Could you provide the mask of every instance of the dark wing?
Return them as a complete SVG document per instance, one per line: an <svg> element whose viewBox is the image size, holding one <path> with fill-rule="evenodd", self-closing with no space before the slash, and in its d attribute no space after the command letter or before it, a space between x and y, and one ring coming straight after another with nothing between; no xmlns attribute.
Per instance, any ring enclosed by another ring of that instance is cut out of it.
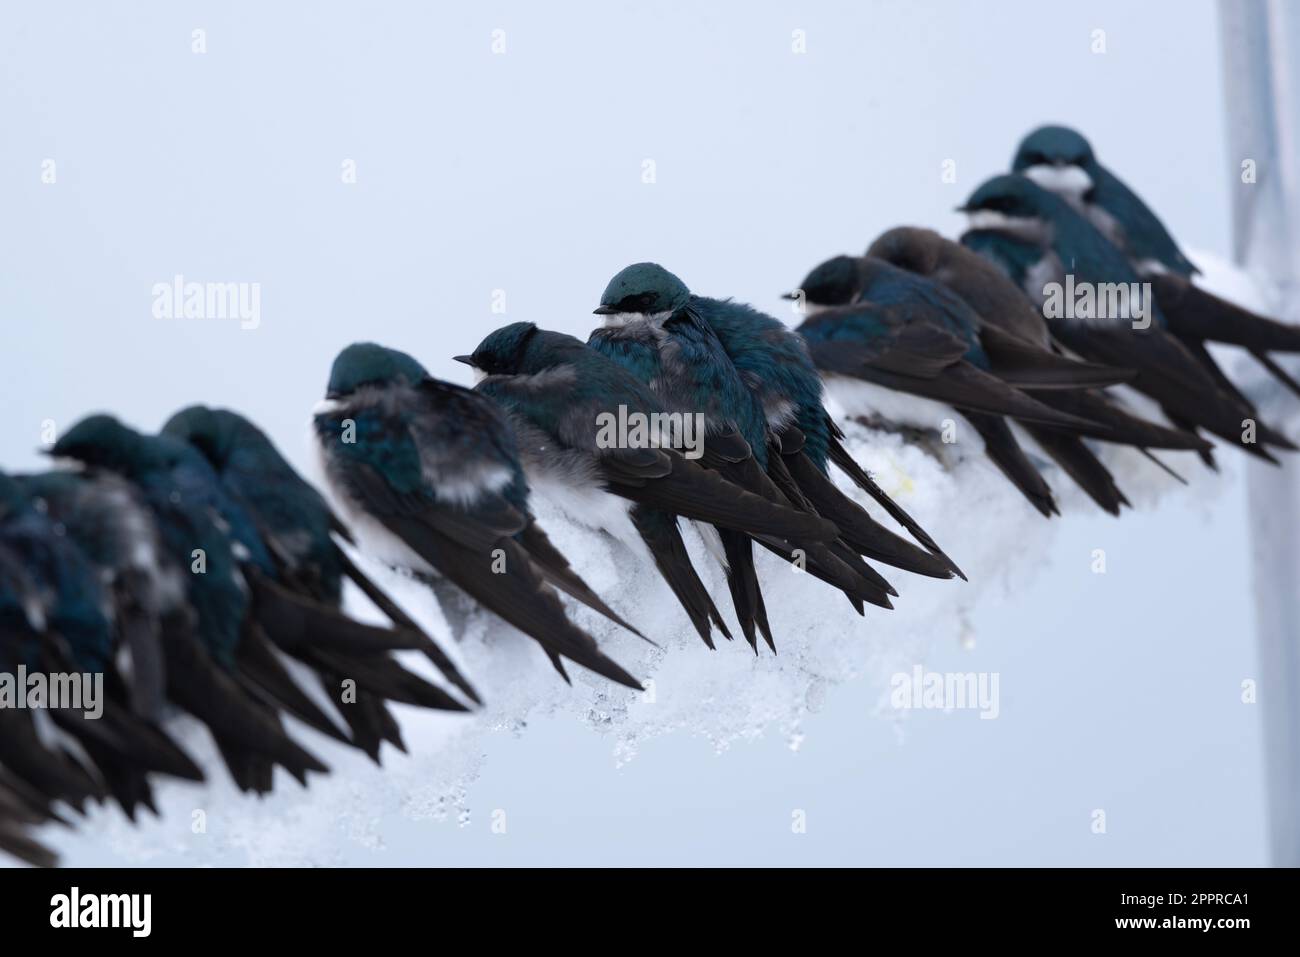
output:
<svg viewBox="0 0 1300 957"><path fill-rule="evenodd" d="M601 449L597 462L608 490L637 503L740 532L769 535L791 540L833 541L839 533L834 525L814 515L775 503L741 488L714 471L704 468L674 451L659 449Z"/></svg>
<svg viewBox="0 0 1300 957"><path fill-rule="evenodd" d="M425 561L485 607L539 642L550 653L562 655L604 676L632 688L641 688L638 681L600 651L594 639L569 621L557 594L548 586L522 546L512 538L526 526L526 517L502 498L487 493L467 509L437 501L432 495L398 494L372 466L356 462L346 471L350 495L367 511Z"/></svg>
<svg viewBox="0 0 1300 957"><path fill-rule="evenodd" d="M424 640L418 646L446 678L478 705L483 701L467 679L463 676L450 658L431 637L427 636L413 619L354 563L341 547L338 552L340 566L345 573L391 622L407 632L424 636Z"/></svg>
<svg viewBox="0 0 1300 957"><path fill-rule="evenodd" d="M980 330L981 343L992 364L993 371L1002 381L1019 388L1039 390L1061 389L1101 388L1127 382L1133 378L1134 371L1078 361L1065 357L986 323Z"/></svg>
<svg viewBox="0 0 1300 957"><path fill-rule="evenodd" d="M830 438L828 449L830 460L874 500L883 507L890 516L904 528L924 547L944 559L957 576L967 580L963 572L940 548L935 540L900 506L896 503L852 457L842 443L843 433L828 415L827 424Z"/></svg>
<svg viewBox="0 0 1300 957"><path fill-rule="evenodd" d="M695 569L681 537L677 516L657 510L636 506L630 510L630 518L650 552L658 570L684 609L706 646L714 648L710 624L715 625L728 640L732 638L716 606Z"/></svg>
<svg viewBox="0 0 1300 957"><path fill-rule="evenodd" d="M1041 448L1089 495L1097 505L1110 514L1118 516L1122 506L1131 505L1116 483L1114 477L1106 467L1078 437L1037 426L1027 425L1027 429Z"/></svg>
<svg viewBox="0 0 1300 957"><path fill-rule="evenodd" d="M549 538L533 517L529 516L528 524L519 535L519 542L527 551L529 556L547 581L617 624L643 638L643 634L611 609L582 579L572 568L563 554L550 542Z"/></svg>
<svg viewBox="0 0 1300 957"><path fill-rule="evenodd" d="M994 463L1036 509L1047 518L1059 513L1051 489L1025 454L1003 417L968 413L966 417L985 441L985 452Z"/></svg>
<svg viewBox="0 0 1300 957"><path fill-rule="evenodd" d="M1125 365L1138 371L1132 386L1156 400L1175 424L1182 428L1200 427L1251 454L1274 461L1263 447L1265 443L1283 448L1294 447L1285 437L1258 420L1253 410L1219 388L1214 376L1205 368L1179 339L1163 330L1154 328L1141 332L1125 328L1113 329L1088 328L1080 330L1061 324L1058 334L1074 350L1098 361ZM1243 442L1248 422L1255 422L1258 442Z"/></svg>
<svg viewBox="0 0 1300 957"><path fill-rule="evenodd" d="M876 521L854 501L843 494L827 475L820 471L803 451L771 456L769 473L780 486L786 477L796 490L805 497L816 512L837 525L842 540L862 555L908 571L936 578L948 578L954 575L950 563L935 553L928 551L897 535Z"/></svg>
<svg viewBox="0 0 1300 957"><path fill-rule="evenodd" d="M1052 409L964 359L970 347L964 339L936 325L918 321L892 323L868 339L840 337L808 338L812 359L821 371L862 379L892 389L928 398L962 409L1012 416L1019 419L1057 425L1092 424ZM800 328L802 332L814 324L839 321L854 315L858 308L819 315ZM870 306L878 317L886 318L889 311Z"/></svg>

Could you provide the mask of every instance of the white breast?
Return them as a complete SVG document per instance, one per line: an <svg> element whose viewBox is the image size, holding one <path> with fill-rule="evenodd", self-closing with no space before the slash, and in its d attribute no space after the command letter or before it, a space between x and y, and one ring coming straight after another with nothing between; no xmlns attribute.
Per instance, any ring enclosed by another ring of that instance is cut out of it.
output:
<svg viewBox="0 0 1300 957"><path fill-rule="evenodd" d="M333 478L328 467L323 445L313 427L310 436L310 444L316 459L317 471L322 479L327 499L354 535L363 549L380 561L392 567L402 568L437 577L439 573L400 539L359 506Z"/></svg>
<svg viewBox="0 0 1300 957"><path fill-rule="evenodd" d="M824 378L829 392L850 416L878 416L897 425L941 432L945 420L958 418L954 408L937 401L893 390L854 378L828 374Z"/></svg>
<svg viewBox="0 0 1300 957"><path fill-rule="evenodd" d="M594 484L576 483L566 476L550 475L529 470L528 478L533 494L542 496L561 509L578 524L608 532L643 557L649 558L649 553L629 516L633 502L608 492Z"/></svg>

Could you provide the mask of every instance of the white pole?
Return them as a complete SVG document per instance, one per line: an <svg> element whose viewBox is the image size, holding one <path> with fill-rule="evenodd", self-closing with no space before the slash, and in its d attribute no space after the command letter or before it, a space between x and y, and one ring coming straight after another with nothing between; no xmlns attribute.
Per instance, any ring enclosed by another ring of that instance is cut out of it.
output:
<svg viewBox="0 0 1300 957"><path fill-rule="evenodd" d="M1300 53L1300 4L1279 0L1220 0L1229 159L1233 186L1234 257L1238 263L1275 287L1274 314L1295 321L1300 315L1300 259L1295 242L1300 231ZM1300 866L1300 487L1293 455L1282 469L1250 461L1247 466L1259 671L1255 679L1264 732L1270 856L1274 866ZM1295 399L1284 394L1280 386L1261 378L1250 392L1267 421L1279 422L1294 411ZM1254 183L1243 181L1243 163L1254 161Z"/></svg>

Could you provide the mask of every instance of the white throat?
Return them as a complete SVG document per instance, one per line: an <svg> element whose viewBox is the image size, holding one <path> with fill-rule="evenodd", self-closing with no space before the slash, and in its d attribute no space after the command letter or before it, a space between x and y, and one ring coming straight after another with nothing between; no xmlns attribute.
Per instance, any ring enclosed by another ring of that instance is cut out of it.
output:
<svg viewBox="0 0 1300 957"><path fill-rule="evenodd" d="M1071 201L1079 201L1086 192L1092 188L1093 182L1088 174L1080 167L1073 165L1060 166L1039 164L1023 169L1023 174L1038 185Z"/></svg>
<svg viewBox="0 0 1300 957"><path fill-rule="evenodd" d="M672 315L673 310L666 310L655 313L633 313L629 312L608 314L603 316L603 324L605 328L621 328L631 323L640 322L661 323Z"/></svg>
<svg viewBox="0 0 1300 957"><path fill-rule="evenodd" d="M1044 221L1036 217L1023 217L1011 216L996 210L980 209L968 213L971 230L988 230L1006 233L1036 242L1041 241L1047 231Z"/></svg>

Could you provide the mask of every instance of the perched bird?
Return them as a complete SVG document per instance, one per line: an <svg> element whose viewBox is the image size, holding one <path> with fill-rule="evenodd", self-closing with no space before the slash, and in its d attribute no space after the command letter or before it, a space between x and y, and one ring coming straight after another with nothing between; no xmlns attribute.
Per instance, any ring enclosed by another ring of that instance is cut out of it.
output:
<svg viewBox="0 0 1300 957"><path fill-rule="evenodd" d="M260 428L234 412L195 405L176 413L164 426L161 433L184 440L200 451L219 475L224 488L249 512L276 565L277 583L309 600L282 608L285 613L312 617L295 631L307 640L291 649L292 654L319 671L326 693L337 702L343 680L355 681L355 694L340 710L356 742L376 761L380 743L386 740L405 751L398 725L385 706L386 700L446 710L464 710L450 695L410 672L386 654L389 648L417 645L462 693L479 702L476 692L441 649L351 561L333 537L349 535L318 492L292 469ZM403 630L397 634L363 626L342 614L343 577L353 580Z"/></svg>
<svg viewBox="0 0 1300 957"><path fill-rule="evenodd" d="M328 768L284 733L279 712L287 711L341 741L348 740L293 682L276 655L257 615L260 610L273 611L280 599L269 584L276 571L249 515L226 493L204 457L186 443L168 437L143 434L104 414L85 418L64 433L50 450L54 457L78 461L95 475L104 470L128 480L141 507L132 514L137 527L149 529L164 577L180 583L178 591L163 585L166 602L153 623L145 617L137 626L156 626L164 650L167 698L202 721L211 732L234 781L243 789L265 794L273 788L273 767L279 763L303 785L310 771L325 773ZM114 543L103 543L111 567L130 567L129 556L113 553ZM94 536L96 529L88 526L82 537Z"/></svg>
<svg viewBox="0 0 1300 957"><path fill-rule="evenodd" d="M100 801L109 794L101 778L83 764L75 749L60 741L52 741L38 731L35 711L6 707L0 709L0 761L5 789L11 794L11 832L15 832L14 844L23 849L25 838L20 832L31 816L49 817L53 803L60 801L81 813L89 801ZM28 568L21 542L10 542L8 533L0 536L0 670L13 675L19 665L38 662L47 628L47 609L52 597L41 591L37 579ZM10 478L0 473L0 526L7 525L11 517L25 518L30 502Z"/></svg>
<svg viewBox="0 0 1300 957"><path fill-rule="evenodd" d="M683 281L656 263L638 263L624 269L610 281L597 314L634 315L648 322L663 302L680 301L683 290L687 292L686 303L715 335L746 388L761 407L768 430L768 475L792 501L801 502L838 525L841 539L861 555L925 576L945 578L961 572L927 533L854 463L840 441L842 435L823 406L824 385L808 353L806 340L776 319L744 304L689 294ZM924 552L876 522L868 513L841 492L829 478L828 465L832 455L837 462L847 462L846 472L929 550Z"/></svg>
<svg viewBox="0 0 1300 957"><path fill-rule="evenodd" d="M529 492L513 432L493 401L462 387L433 379L412 356L371 343L356 343L342 350L332 365L325 399L314 416L314 434L325 478L354 530L385 559L427 575L442 575L483 606L537 641L566 680L562 656L625 686L640 689L638 681L600 650L593 638L569 620L552 584L634 632L582 581L536 523L528 507Z"/></svg>
<svg viewBox="0 0 1300 957"><path fill-rule="evenodd" d="M132 820L141 805L156 812L149 775L152 771L194 781L204 777L197 765L158 725L156 717L137 713L129 687L136 674L119 669L111 599L95 567L59 523L51 519L15 478L0 474L0 545L9 557L0 587L0 670L12 674L20 664L40 673L86 676L100 683L101 698L95 705L84 699L81 708L51 701L42 714L72 739L91 764L80 768L99 780ZM0 761L50 800L67 799L75 806L85 797L97 796L98 787L84 788L81 775L57 758L28 749L19 755L30 735L17 726L34 719L21 710L7 721L12 738L0 745ZM70 775L72 791L63 789Z"/></svg>
<svg viewBox="0 0 1300 957"><path fill-rule="evenodd" d="M704 416L706 444L722 456L717 469L732 482L775 503L808 509L807 502L793 500L768 476L770 431L762 401L746 384L715 333L704 320L686 286L666 271L655 273L653 263L626 269L610 282L596 311L606 322L590 335L588 345L618 362L648 385L671 412ZM861 614L864 601L890 608L889 597L897 594L891 585L848 546L836 541L829 543L794 543L804 553L810 573L840 589ZM730 529L719 530L733 602L745 636L752 646L755 624L771 648L773 643L754 566L751 538ZM793 548L760 539L761 544L789 560L797 554ZM639 275L644 268L653 271L648 284Z"/></svg>
<svg viewBox="0 0 1300 957"><path fill-rule="evenodd" d="M1156 401L1175 425L1188 430L1199 427L1268 461L1276 461L1265 446L1286 449L1296 448L1284 435L1259 420L1254 410L1205 354L1198 354L1170 331L1159 301L1152 301L1125 255L1066 201L1020 175L1001 175L978 187L961 209L971 215L972 229L962 237L962 243L999 265L1044 311L1055 338L1086 359L1135 370L1131 385ZM1071 289L1081 290L1078 309L1068 295Z"/></svg>
<svg viewBox="0 0 1300 957"><path fill-rule="evenodd" d="M1079 132L1063 126L1045 126L1031 132L1020 142L1011 168L1072 203L1104 235L1127 256L1132 266L1151 286L1170 329L1207 364L1211 364L1204 345L1208 340L1246 347L1267 370L1300 396L1300 384L1267 353L1271 351L1300 352L1300 328L1250 312L1197 286L1191 278L1200 271L1180 249L1156 214L1125 184L1098 161L1090 144Z"/></svg>
<svg viewBox="0 0 1300 957"><path fill-rule="evenodd" d="M1043 390L1035 390L1036 369L1041 365L1040 354L1054 347L1045 319L1020 290L998 267L965 247L925 228L899 227L886 232L874 241L866 253L943 284L967 303L982 322L980 340L1000 377L1023 386L1045 405L1098 422L1103 428L1080 427L1071 429L1028 423L1023 426L1038 444L1103 509L1115 515L1128 502L1109 471L1082 441L1082 436L1136 447L1162 468L1168 468L1148 452L1149 448L1203 451L1210 445L1191 433L1150 423L1130 413L1100 390L1058 389L1049 382Z"/></svg>
<svg viewBox="0 0 1300 957"><path fill-rule="evenodd" d="M792 540L814 544L835 538L836 528L822 519L747 490L725 479L719 470L751 459L750 447L733 430L722 434L717 445L709 435L699 447L700 459L687 458L672 432L673 414L642 380L613 360L575 338L521 322L493 331L467 356L458 357L486 375L476 388L494 399L507 411L520 441L521 456L532 482L588 521L629 542L643 541L705 643L712 647L710 621L730 638L712 601L689 560L677 524L678 516L715 527L721 536L751 536L777 547ZM755 577L752 592L736 583L737 614L747 639L767 625ZM601 417L619 415L648 424L644 440L622 442L602 436Z"/></svg>
<svg viewBox="0 0 1300 957"><path fill-rule="evenodd" d="M1122 381L1128 374L1115 369L1067 362L1043 347L1027 345L984 323L962 298L938 282L875 257L838 256L814 268L791 298L802 297L809 317L797 330L807 340L813 361L851 409L865 409L893 424L934 430L957 409L983 439L986 454L1036 509L1047 517L1058 512L1052 491L1023 450L1006 419L1063 428L1104 428L1082 416L1057 410L1005 380L999 366L1017 381L1033 381L1037 387L1076 388Z"/></svg>
<svg viewBox="0 0 1300 957"><path fill-rule="evenodd" d="M1012 162L1012 171L1024 175L1042 187L1066 198L1083 211L1092 224L1126 254L1140 271L1170 271L1188 278L1199 271L1189 258L1184 255L1159 219L1121 180L1098 162L1089 142L1075 130L1063 126L1047 125L1032 131L1019 144Z"/></svg>

